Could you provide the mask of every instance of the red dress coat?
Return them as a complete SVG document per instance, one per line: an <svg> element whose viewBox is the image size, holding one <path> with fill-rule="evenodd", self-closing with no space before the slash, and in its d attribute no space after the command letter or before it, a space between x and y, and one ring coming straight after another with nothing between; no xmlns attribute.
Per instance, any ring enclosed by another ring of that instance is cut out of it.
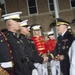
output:
<svg viewBox="0 0 75 75"><path fill-rule="evenodd" d="M32 37L32 39L33 40L35 44L39 54L41 53L45 53L43 54L47 53L46 43L43 36L36 36Z"/></svg>
<svg viewBox="0 0 75 75"><path fill-rule="evenodd" d="M54 38L53 40L49 39L47 42L47 47L50 52L52 52L56 46L56 40Z"/></svg>

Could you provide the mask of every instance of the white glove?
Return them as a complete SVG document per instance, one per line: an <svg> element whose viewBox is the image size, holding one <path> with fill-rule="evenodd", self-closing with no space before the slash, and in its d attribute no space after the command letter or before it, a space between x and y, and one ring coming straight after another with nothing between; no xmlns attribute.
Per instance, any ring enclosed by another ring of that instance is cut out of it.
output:
<svg viewBox="0 0 75 75"><path fill-rule="evenodd" d="M32 71L32 75L38 75L38 73L36 69L33 69Z"/></svg>

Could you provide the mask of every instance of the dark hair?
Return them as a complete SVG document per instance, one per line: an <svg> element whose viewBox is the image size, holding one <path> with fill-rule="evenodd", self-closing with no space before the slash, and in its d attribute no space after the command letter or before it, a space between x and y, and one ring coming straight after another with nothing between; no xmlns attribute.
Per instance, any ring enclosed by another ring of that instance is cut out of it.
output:
<svg viewBox="0 0 75 75"><path fill-rule="evenodd" d="M2 5L0 3L0 7L2 10Z"/></svg>
<svg viewBox="0 0 75 75"><path fill-rule="evenodd" d="M70 24L75 23L75 19L74 18L71 22L72 23Z"/></svg>
<svg viewBox="0 0 75 75"><path fill-rule="evenodd" d="M3 32L5 35L7 33L7 29L2 29L1 32Z"/></svg>
<svg viewBox="0 0 75 75"><path fill-rule="evenodd" d="M70 25L71 27L71 29L75 37L75 19L73 19Z"/></svg>

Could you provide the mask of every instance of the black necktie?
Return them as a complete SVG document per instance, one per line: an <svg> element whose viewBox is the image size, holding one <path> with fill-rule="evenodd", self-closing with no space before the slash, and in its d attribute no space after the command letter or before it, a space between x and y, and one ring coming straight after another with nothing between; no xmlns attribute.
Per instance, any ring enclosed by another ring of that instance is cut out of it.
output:
<svg viewBox="0 0 75 75"><path fill-rule="evenodd" d="M62 35L59 35L59 39L61 40L62 39Z"/></svg>

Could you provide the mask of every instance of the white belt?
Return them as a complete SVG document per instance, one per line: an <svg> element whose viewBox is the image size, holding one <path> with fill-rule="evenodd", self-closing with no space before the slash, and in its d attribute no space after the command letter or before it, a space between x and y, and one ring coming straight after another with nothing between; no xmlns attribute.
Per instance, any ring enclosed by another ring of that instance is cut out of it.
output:
<svg viewBox="0 0 75 75"><path fill-rule="evenodd" d="M13 66L13 62L11 61L7 62L0 63L1 67L6 68L14 67Z"/></svg>

